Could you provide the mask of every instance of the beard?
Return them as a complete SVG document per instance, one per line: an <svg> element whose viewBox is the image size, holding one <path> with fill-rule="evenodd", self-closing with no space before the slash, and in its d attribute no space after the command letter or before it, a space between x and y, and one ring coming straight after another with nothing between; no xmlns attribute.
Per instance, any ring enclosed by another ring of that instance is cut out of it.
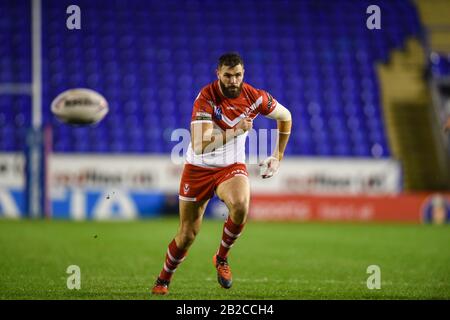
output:
<svg viewBox="0 0 450 320"><path fill-rule="evenodd" d="M237 98L240 94L242 90L243 84L243 80L239 86L232 86L226 87L224 83L219 79L219 84L223 94L224 94L225 97L230 98Z"/></svg>

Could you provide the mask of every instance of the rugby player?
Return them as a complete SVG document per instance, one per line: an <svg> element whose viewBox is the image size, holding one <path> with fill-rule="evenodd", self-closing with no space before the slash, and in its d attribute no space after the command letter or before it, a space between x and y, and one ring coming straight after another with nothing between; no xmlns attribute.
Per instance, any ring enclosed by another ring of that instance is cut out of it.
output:
<svg viewBox="0 0 450 320"><path fill-rule="evenodd" d="M249 209L250 193L248 174L245 163L245 140L252 125L253 119L260 114L277 121L278 135L277 145L272 155L260 163L262 170L262 178L271 178L278 170L290 135L292 122L290 112L267 92L253 87L244 82L244 62L238 53L228 53L220 56L216 72L218 79L203 88L194 102L191 125L191 142L188 149L179 189L179 209L180 221L178 231L168 247L163 267L152 290L153 294L167 294L172 277L179 264L185 260L188 251L200 229L204 212L209 201L215 193L226 205L229 210L229 214L223 226L222 238L218 250L213 257L213 265L216 270L219 284L228 290L232 285L232 275L228 260L229 251L242 232L247 219Z"/></svg>

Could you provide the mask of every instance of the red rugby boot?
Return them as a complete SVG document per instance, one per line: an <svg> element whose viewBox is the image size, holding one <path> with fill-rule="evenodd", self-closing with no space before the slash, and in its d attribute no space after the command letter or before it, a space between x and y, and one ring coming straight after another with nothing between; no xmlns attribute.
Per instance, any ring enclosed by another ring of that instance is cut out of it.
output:
<svg viewBox="0 0 450 320"><path fill-rule="evenodd" d="M168 294L170 281L161 279L158 277L152 289L152 294L159 295L164 295Z"/></svg>
<svg viewBox="0 0 450 320"><path fill-rule="evenodd" d="M227 261L227 259L223 259L216 255L214 255L213 258L213 264L217 271L217 278L219 283L223 288L227 289L231 288L232 284L232 276L230 267Z"/></svg>

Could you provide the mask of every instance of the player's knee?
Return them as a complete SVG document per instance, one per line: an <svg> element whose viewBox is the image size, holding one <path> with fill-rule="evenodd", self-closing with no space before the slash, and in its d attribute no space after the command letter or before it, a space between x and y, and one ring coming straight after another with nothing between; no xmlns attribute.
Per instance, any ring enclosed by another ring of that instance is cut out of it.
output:
<svg viewBox="0 0 450 320"><path fill-rule="evenodd" d="M179 239L183 248L188 247L192 244L195 239L195 238L198 233L200 231L194 228L183 228L180 233L179 235Z"/></svg>
<svg viewBox="0 0 450 320"><path fill-rule="evenodd" d="M195 238L184 235L180 235L179 238L179 248L185 250L186 250L190 247L193 242Z"/></svg>
<svg viewBox="0 0 450 320"><path fill-rule="evenodd" d="M233 212L238 215L240 216L244 216L247 214L249 205L249 201L245 198L235 198L230 201L230 205Z"/></svg>

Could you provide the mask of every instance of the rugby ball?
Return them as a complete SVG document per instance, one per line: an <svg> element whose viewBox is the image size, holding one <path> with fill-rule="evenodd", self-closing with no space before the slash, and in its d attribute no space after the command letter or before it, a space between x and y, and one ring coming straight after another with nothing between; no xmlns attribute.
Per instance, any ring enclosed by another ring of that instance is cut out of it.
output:
<svg viewBox="0 0 450 320"><path fill-rule="evenodd" d="M83 88L76 88L67 90L61 93L52 101L51 110L57 119L65 123L75 125L90 125L95 124L102 120L105 117L109 110L107 101L103 96L94 90Z"/></svg>

